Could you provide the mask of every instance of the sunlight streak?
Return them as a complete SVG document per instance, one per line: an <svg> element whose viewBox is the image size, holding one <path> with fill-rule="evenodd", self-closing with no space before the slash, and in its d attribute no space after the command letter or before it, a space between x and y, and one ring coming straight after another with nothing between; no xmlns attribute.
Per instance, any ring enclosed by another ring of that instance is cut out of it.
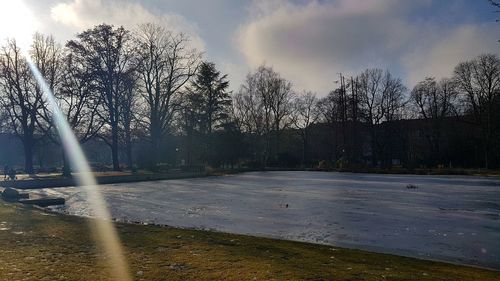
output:
<svg viewBox="0 0 500 281"><path fill-rule="evenodd" d="M15 38L17 43L22 49L27 50L32 42L32 36L39 27L39 24L32 12L25 3L24 1L20 0L14 1L2 1L0 12L0 40L4 40L10 38Z"/></svg>
<svg viewBox="0 0 500 281"><path fill-rule="evenodd" d="M122 281L132 280L130 276L119 238L111 220L111 216L102 195L99 190L97 182L92 172L84 154L64 115L61 111L51 90L35 64L31 60L29 56L25 56L32 72L43 92L49 107L52 111L53 117L53 121L57 129L64 148L80 185L84 187L87 195L87 199L91 208L92 216L97 218L92 220L92 229L94 236L109 262L112 269L114 279Z"/></svg>
<svg viewBox="0 0 500 281"><path fill-rule="evenodd" d="M102 251L102 253L109 262L112 270L112 275L115 280L132 280L129 273L128 268L120 241L111 219L106 203L98 189L98 185L94 177L84 154L63 113L62 113L50 88L34 62L31 59L29 52L30 46L33 40L33 36L39 27L38 23L32 12L22 0L14 1L3 1L0 11L0 40L14 39L23 54L32 73L43 92L49 108L51 109L54 123L58 131L63 146L72 168L74 169L76 178L79 184L84 187L92 214L96 219L92 220L91 228L94 239Z"/></svg>

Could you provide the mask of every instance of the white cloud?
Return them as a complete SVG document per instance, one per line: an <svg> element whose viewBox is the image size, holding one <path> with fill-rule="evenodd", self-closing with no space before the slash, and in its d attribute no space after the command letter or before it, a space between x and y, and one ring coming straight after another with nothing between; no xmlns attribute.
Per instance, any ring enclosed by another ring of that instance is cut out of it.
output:
<svg viewBox="0 0 500 281"><path fill-rule="evenodd" d="M492 33L493 27L489 25L479 26L474 25L442 26L432 22L410 19L409 13L428 4L432 1L400 1L392 0L380 1L340 0L328 3L314 1L303 5L280 1L267 2L256 1L250 11L251 20L242 26L238 33L238 47L251 67L255 67L264 62L273 66L286 77L294 82L297 88L317 91L324 95L334 86L332 81L337 79L339 72L355 74L367 67L387 68L401 75L411 85L429 75L440 77L450 73L455 65L460 61L487 51L496 52L498 47L494 40L486 40Z"/></svg>
<svg viewBox="0 0 500 281"><path fill-rule="evenodd" d="M478 55L486 53L498 53L498 48L497 37L490 31L495 30L489 25L475 25L465 24L448 31L439 38L433 40L431 45L420 48L416 48L414 51L407 54L401 59L403 67L408 70L408 82L413 85L422 80L427 76L432 76L440 78L451 76L456 65L461 61L468 60Z"/></svg>
<svg viewBox="0 0 500 281"><path fill-rule="evenodd" d="M205 43L198 34L198 30L197 26L189 22L181 15L165 13L163 14L156 14L150 11L137 2L133 2L117 0L71 0L73 1L58 3L51 8L51 16L52 20L59 24L65 25L67 28L71 29L73 34L102 23L112 24L118 26L123 26L129 29L134 29L139 24L151 22L161 24L174 31L184 33L190 36L193 47L203 51L205 48Z"/></svg>

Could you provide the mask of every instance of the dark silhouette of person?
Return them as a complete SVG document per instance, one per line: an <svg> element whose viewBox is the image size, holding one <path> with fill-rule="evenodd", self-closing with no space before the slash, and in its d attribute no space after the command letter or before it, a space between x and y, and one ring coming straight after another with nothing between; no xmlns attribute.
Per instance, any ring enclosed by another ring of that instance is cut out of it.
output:
<svg viewBox="0 0 500 281"><path fill-rule="evenodd" d="M10 179L11 180L15 180L17 179L16 174L16 173L15 169L11 168L10 168L8 172L8 176Z"/></svg>
<svg viewBox="0 0 500 281"><path fill-rule="evenodd" d="M9 172L9 166L7 165L5 165L3 170L4 174L4 181L7 177Z"/></svg>

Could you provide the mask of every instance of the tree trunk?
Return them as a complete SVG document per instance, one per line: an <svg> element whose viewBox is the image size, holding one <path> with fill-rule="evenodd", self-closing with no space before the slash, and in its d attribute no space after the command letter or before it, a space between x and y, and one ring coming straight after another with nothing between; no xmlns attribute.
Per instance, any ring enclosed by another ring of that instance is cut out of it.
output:
<svg viewBox="0 0 500 281"><path fill-rule="evenodd" d="M302 137L303 143L302 154L302 167L306 167L305 166L307 159L307 154L308 136L307 129L304 129L303 135Z"/></svg>
<svg viewBox="0 0 500 281"><path fill-rule="evenodd" d="M160 119L156 109L152 109L152 111L150 114L150 122L149 129L151 137L151 149L150 153L151 157L150 162L150 169L154 170L159 162L160 160L160 147L161 141L162 135L161 137Z"/></svg>
<svg viewBox="0 0 500 281"><path fill-rule="evenodd" d="M375 131L376 130L375 126L372 126L371 131L371 141L372 159L372 165L373 167L377 167L378 165L378 155L379 153L377 143L377 135Z"/></svg>
<svg viewBox="0 0 500 281"><path fill-rule="evenodd" d="M278 165L283 165L277 161L281 160L279 159L280 147L280 132L281 134L279 127L279 121L276 121L275 124L276 136L275 141L276 139L275 148L275 156L276 160L278 163Z"/></svg>
<svg viewBox="0 0 500 281"><path fill-rule="evenodd" d="M62 158L63 162L62 175L64 177L71 177L71 171L69 163L66 152L65 151L63 147L62 152Z"/></svg>
<svg viewBox="0 0 500 281"><path fill-rule="evenodd" d="M25 172L29 174L33 174L34 173L33 160L33 141L30 139L28 139L23 141L24 150L25 158Z"/></svg>
<svg viewBox="0 0 500 281"><path fill-rule="evenodd" d="M118 148L119 145L118 140L118 129L117 124L113 124L112 127L112 145L111 143L112 156L113 170L115 171L119 171L120 169L119 165Z"/></svg>
<svg viewBox="0 0 500 281"><path fill-rule="evenodd" d="M126 129L126 141L125 139L126 145L126 151L128 164L128 168L132 171L134 170L133 167L132 151L132 147L131 134L130 129Z"/></svg>
<svg viewBox="0 0 500 281"><path fill-rule="evenodd" d="M486 170L489 169L489 161L490 147L489 143L490 143L488 138L486 136L485 143L483 144L484 156L484 166Z"/></svg>
<svg viewBox="0 0 500 281"><path fill-rule="evenodd" d="M155 169L160 159L160 150L161 136L159 128L153 123L150 128L151 134L151 169Z"/></svg>

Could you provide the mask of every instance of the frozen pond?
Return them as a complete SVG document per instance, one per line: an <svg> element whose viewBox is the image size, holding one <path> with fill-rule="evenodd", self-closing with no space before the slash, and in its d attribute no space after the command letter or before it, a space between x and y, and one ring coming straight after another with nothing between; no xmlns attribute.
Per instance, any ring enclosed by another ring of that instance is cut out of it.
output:
<svg viewBox="0 0 500 281"><path fill-rule="evenodd" d="M147 222L173 226L205 229L335 245L409 256L491 267L500 269L500 179L476 177L389 175L313 172L254 172L228 176L108 185L100 186L113 216L119 220ZM59 188L34 191L67 198L67 205L56 210L67 213L86 216L88 212L83 190L79 188ZM419 189L406 189L407 184L417 185Z"/></svg>

